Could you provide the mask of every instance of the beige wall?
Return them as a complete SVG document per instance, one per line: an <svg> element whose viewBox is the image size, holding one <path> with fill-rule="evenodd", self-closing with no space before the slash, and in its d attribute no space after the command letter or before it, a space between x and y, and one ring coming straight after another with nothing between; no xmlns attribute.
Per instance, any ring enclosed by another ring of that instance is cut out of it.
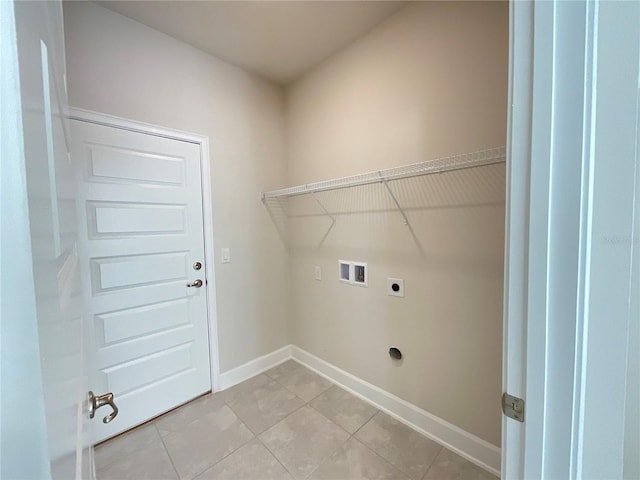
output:
<svg viewBox="0 0 640 480"><path fill-rule="evenodd" d="M309 199L300 197L290 201L292 300L291 338L296 345L496 445L500 445L500 420L504 219L504 165L393 183L400 202L412 208L408 212L414 235L403 223L380 184L318 195L330 211L337 212L337 223L322 245L318 246L329 223ZM421 2L413 3L294 84L287 92L288 184L293 185L364 172L498 146L505 144L508 55L508 3ZM347 286L337 281L337 259L369 262L369 288ZM388 276L406 279L406 298L400 299L385 295ZM401 363L391 361L387 353L389 346L398 346L405 356ZM313 279L313 265L322 266L323 278L319 283Z"/></svg>
<svg viewBox="0 0 640 480"><path fill-rule="evenodd" d="M287 300L289 296L287 278L287 254L259 199L261 189L282 185L285 177L284 148L284 96L280 88L163 34L93 4L85 2L66 2L64 6L69 98L73 106L206 135L210 138L216 272L217 305L221 370L225 371L289 343L287 328ZM221 247L231 247L232 263L219 265Z"/></svg>

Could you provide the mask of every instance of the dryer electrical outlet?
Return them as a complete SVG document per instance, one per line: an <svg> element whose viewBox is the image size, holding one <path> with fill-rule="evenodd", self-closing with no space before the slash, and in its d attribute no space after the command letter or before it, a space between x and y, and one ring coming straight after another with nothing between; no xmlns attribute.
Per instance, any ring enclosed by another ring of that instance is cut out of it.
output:
<svg viewBox="0 0 640 480"><path fill-rule="evenodd" d="M389 296L404 297L404 280L396 278L387 278L387 293Z"/></svg>

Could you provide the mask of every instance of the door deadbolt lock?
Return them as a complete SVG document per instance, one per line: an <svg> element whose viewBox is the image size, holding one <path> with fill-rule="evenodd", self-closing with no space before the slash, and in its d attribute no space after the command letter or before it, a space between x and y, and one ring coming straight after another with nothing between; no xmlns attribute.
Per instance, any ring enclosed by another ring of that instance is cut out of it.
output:
<svg viewBox="0 0 640 480"><path fill-rule="evenodd" d="M201 262L195 262L193 265L193 269L196 270L196 271L201 269L202 267L202 266Z"/></svg>
<svg viewBox="0 0 640 480"><path fill-rule="evenodd" d="M88 395L88 408L89 418L92 419L94 418L96 410L106 405L108 405L112 408L112 412L108 415L103 418L103 423L108 424L118 415L119 411L114 401L114 397L113 393L107 393L99 396L95 396L93 392L89 390Z"/></svg>

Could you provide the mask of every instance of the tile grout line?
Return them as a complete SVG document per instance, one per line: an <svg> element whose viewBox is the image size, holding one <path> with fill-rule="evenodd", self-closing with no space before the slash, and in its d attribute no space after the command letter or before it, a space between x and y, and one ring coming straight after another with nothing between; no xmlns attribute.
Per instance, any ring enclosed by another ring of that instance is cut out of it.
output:
<svg viewBox="0 0 640 480"><path fill-rule="evenodd" d="M412 477L390 461L384 457L379 453L362 440L355 435L361 430L375 418L379 414L386 414L378 409L378 412L375 414L358 429L353 435L354 438L367 448L378 457L390 465L398 471L407 477L407 479L412 480ZM419 479L423 480L426 475L435 461L437 457L441 452L444 447L439 444L439 449L437 453L432 461L428 466L424 474Z"/></svg>
<svg viewBox="0 0 640 480"><path fill-rule="evenodd" d="M245 446L256 438L257 436L246 424L227 402L225 399L224 395L220 395L223 403L226 407L230 409L232 413L236 416L237 420L254 436L247 441L242 443L236 448L224 455L217 461L196 474L192 476L192 480L203 474L203 473L217 465L228 457L236 452Z"/></svg>
<svg viewBox="0 0 640 480"><path fill-rule="evenodd" d="M307 401L298 395L292 390L287 386L281 383L276 380L275 381L277 382L284 388L291 393L295 395L299 398L305 402L305 404L308 403Z"/></svg>
<svg viewBox="0 0 640 480"><path fill-rule="evenodd" d="M331 385L308 401L306 401L300 397L283 383L272 377L266 372L264 372L267 376L287 390L306 403L295 411L297 411L307 405L326 419L349 435L349 436L338 448L321 460L319 464L304 478L306 479L312 476L314 472L318 470L326 461L334 456L352 437L384 462L411 480L411 478L390 462L361 441L355 436L360 430L382 411L374 406L376 412L369 418L353 433L348 432L348 431L311 405L312 402L332 388L336 387L344 391L340 385L331 381L329 382ZM308 370L313 373L315 373L307 368L303 365L298 363L296 369L300 368ZM268 449L279 462L279 460L274 453L265 445ZM283 421L295 412L293 412L280 420Z"/></svg>
<svg viewBox="0 0 640 480"><path fill-rule="evenodd" d="M252 437L201 471L189 477L193 480L200 476L208 470L214 467L252 442L256 441L265 448L276 461L294 480L298 478L285 466L260 436L267 432L298 412L307 405L331 424L348 435L344 442L339 443L338 447L322 458L319 462L303 479L308 479L320 468L341 452L349 441L353 440L362 446L376 457L402 475L408 480L415 480L412 476L406 473L359 438L356 436L379 415L385 412L374 406L375 412L368 418L352 433L347 430L312 405L315 400L324 395L334 387L345 391L341 386L331 381L329 386L314 396L308 401L301 397L280 381L274 378L265 371L246 380L245 382L263 374L269 381L275 383L296 398L302 401L301 405L290 412L275 423L259 433L254 432L239 415L226 398L223 392L212 392L211 396L218 395L222 401L222 405L227 407L236 417L237 421L251 433ZM157 421L165 415L147 422L153 424L153 429L162 442L163 448L169 459L177 479L181 480L181 477L162 435L161 435ZM440 445L432 460L419 480L425 480L429 472L433 467L437 459L446 448ZM312 371L298 363L292 374L302 369ZM167 414L193 403L189 402L167 413ZM292 372L288 372L280 376L286 378L291 377ZM211 412L207 411L206 415Z"/></svg>
<svg viewBox="0 0 640 480"><path fill-rule="evenodd" d="M274 381L280 386L299 399L304 403L296 408L281 419L277 422L259 433L255 433L242 419L239 414L227 401L222 395L222 398L223 401L242 422L254 435L256 438L272 428L276 425L290 416L308 404L305 401L294 393L289 390L281 384L270 377L267 377Z"/></svg>
<svg viewBox="0 0 640 480"><path fill-rule="evenodd" d="M220 395L223 403L227 408L229 408L236 417L240 423L242 423L253 436L253 437L240 445L219 459L219 460L200 471L190 477L192 480L195 479L206 471L213 467L238 450L246 445L257 437L249 427L245 424L231 407L227 403L222 395ZM173 467L176 472L178 480L182 480L180 476L175 465L162 436L159 431L156 422L154 421L154 425L158 434L169 457ZM199 419L195 419L183 426L188 426ZM199 417L200 418L209 414L210 412L207 413ZM212 391L211 395L216 395Z"/></svg>
<svg viewBox="0 0 640 480"><path fill-rule="evenodd" d="M330 385L325 389L318 393L308 401L301 397L284 383L277 378L272 377L266 370L263 374L300 400L304 402L301 406L292 411L273 425L261 432L256 434L253 430L249 429L261 443L284 469L295 479L295 477L263 440L260 436L276 426L306 406L308 406L332 424L349 435L345 441L340 444L337 448L328 455L321 459L318 465L314 467L312 471L303 478L307 479L325 463L339 452L349 440L353 439L363 446L383 462L388 465L408 479L413 480L412 476L406 473L359 438L356 435L378 415L384 413L378 408L373 406L376 411L361 425L352 433L336 423L330 418L310 404L329 390L334 387L344 390L341 386L329 380ZM444 447L440 446L437 453L427 467L424 474L420 478L420 480L424 479L431 468L442 451ZM295 371L302 369L315 373L304 366L298 363L295 369L291 372L287 372L278 377L290 377L295 374ZM234 413L241 420L241 418L223 396L223 401Z"/></svg>
<svg viewBox="0 0 640 480"><path fill-rule="evenodd" d="M284 469L291 477L294 480L296 478L293 474L280 460L276 455L262 439L258 436L256 438L265 448L272 456Z"/></svg>
<svg viewBox="0 0 640 480"><path fill-rule="evenodd" d="M342 428L330 419L316 409L311 405L311 402L328 391L332 387L337 385L333 384L326 389L316 395L308 401L301 397L291 390L285 385L269 375L266 370L263 374L267 375L271 380L275 382L290 393L303 402L303 404L288 414L280 420L256 436L263 434L287 418L292 415L305 406L309 406L314 410L319 413L340 428ZM302 368L311 371L302 365L298 364L299 368Z"/></svg>
<svg viewBox="0 0 640 480"><path fill-rule="evenodd" d="M260 436L268 431L307 405L307 403L304 403L289 413L279 421L269 427L260 433L256 434L247 426L248 429L254 434L254 438L251 440L257 439L267 450L285 470L290 475L293 480L296 480L296 478L293 474L280 460L276 455L260 437ZM299 397L294 393L289 391L288 389L271 377L267 375L272 381L274 381L283 388L284 388L298 398L304 402L304 400ZM235 411L227 402L223 397L224 402L233 412L237 417L241 420L239 415ZM199 475L205 472L204 471L197 474ZM219 461L223 461L225 457ZM235 451L230 453L235 453L236 449ZM247 425L243 422L242 423L246 425ZM247 444L245 443L243 446Z"/></svg>
<svg viewBox="0 0 640 480"><path fill-rule="evenodd" d="M389 465L395 470L401 474L406 477L407 480L411 480L413 479L397 466L392 463L387 459L381 455L372 448L357 437L356 437L354 432L351 438L352 438L363 446L372 453L383 462Z"/></svg>
<svg viewBox="0 0 640 480"><path fill-rule="evenodd" d="M358 432L359 432L377 416L380 414L388 415L386 413L376 407L377 412L365 422L353 433L353 437L377 456L403 474L407 476L407 478L411 479L411 477L372 448L363 441L356 436ZM429 464L425 472L421 477L421 480L424 480L427 474L435 462L437 458L446 448L442 445L438 445L439 449L433 459ZM419 432L415 432L421 435L421 436L430 440Z"/></svg>
<svg viewBox="0 0 640 480"><path fill-rule="evenodd" d="M412 478L398 467L385 458L356 436L357 433L375 417L379 413L384 413L379 410L363 423L354 433L350 433L327 417L311 405L308 405L314 410L322 415L334 424L350 435L339 447L343 448L349 440L353 439L359 443L383 462L391 467L407 478L407 480L412 480ZM323 459L305 478L306 479L312 476L314 472L318 470L324 463L338 453L339 449L337 449ZM427 472L420 478L424 480L424 476ZM427 470L431 467L431 463Z"/></svg>
<svg viewBox="0 0 640 480"><path fill-rule="evenodd" d="M287 415L277 422L258 434L254 436L258 437L263 434L270 430L297 412L306 406L307 406L307 404L303 404L298 407L289 413Z"/></svg>
<svg viewBox="0 0 640 480"><path fill-rule="evenodd" d="M287 386L276 378L273 377L266 372L270 371L268 370L263 373L265 374L284 388L291 393L295 395L306 403L308 403L312 401L327 390L336 384L334 382L327 380L332 384L328 388L324 390L312 398L311 400L307 401L298 395ZM305 370L313 374L317 375L316 373L309 369L305 366L297 362L293 359L288 360L293 362L297 364L294 370ZM286 373L279 377L285 376L291 374L291 371ZM277 368L287 362L283 362L283 363L273 368Z"/></svg>
<svg viewBox="0 0 640 480"><path fill-rule="evenodd" d="M366 443L355 435L374 419L379 413L384 413L378 409L378 412L376 413L359 428L353 433L352 437L371 452L385 463L389 465L403 475L409 480L412 480L410 476L405 473L405 472L395 465L389 460L376 451Z"/></svg>
<svg viewBox="0 0 640 480"><path fill-rule="evenodd" d="M306 406L308 406L332 424L349 435L345 441L340 444L338 448L322 459L316 467L308 474L303 478L307 479L326 462L337 454L349 440L353 439L362 445L369 451L386 464L390 466L410 480L413 478L361 440L356 435L378 415L384 413L375 406L375 413L370 417L357 429L352 434L314 407L311 403L330 389L334 387L341 388L341 386L332 382L327 388L317 394L308 401L302 398L285 384L270 375L265 370L262 374L305 403L291 412L277 422L260 433L256 433L246 425L240 416L221 394L222 400L251 432L255 437L223 457L216 463L196 475L196 477L219 463L256 438L286 471L295 479L296 478L293 474L280 460L276 455L260 437L260 436L288 418ZM440 446L438 451L420 479L423 480L444 447ZM298 364L294 371L301 369L309 370L304 365ZM279 377L290 377L292 372L287 372Z"/></svg>
<svg viewBox="0 0 640 480"><path fill-rule="evenodd" d="M99 443L97 448L102 448L107 445L114 444L119 444L121 440L129 436L146 428L152 428L160 441L164 452L169 460L175 475L176 480L180 480L180 478L171 456L160 434L156 425L156 419L151 419L147 421L115 436ZM134 457L139 454L146 453L153 443L153 442L141 446L137 446L134 450L127 452L118 454L118 459ZM102 475L98 475L98 472L108 470L113 464L115 460L112 459L107 466L99 468L96 467L95 476L99 480Z"/></svg>
<svg viewBox="0 0 640 480"><path fill-rule="evenodd" d="M318 413L324 418L343 431L348 434L350 439L350 437L354 435L348 431L344 428L336 423L314 407L313 405L307 404L313 410Z"/></svg>
<svg viewBox="0 0 640 480"><path fill-rule="evenodd" d="M321 460L317 466L305 477L305 480L312 476L324 463L335 456L338 451L344 447L344 446L353 436L351 435L334 451Z"/></svg>
<svg viewBox="0 0 640 480"><path fill-rule="evenodd" d="M336 385L334 384L318 394L306 403L308 406L334 425L349 435L345 441L340 444L339 448L335 450L320 461L320 462L305 478L309 478L314 472L320 468L320 466L335 455L338 451L341 448L354 436L352 434L340 425L339 425L331 419L327 417L324 413L315 408L311 403Z"/></svg>
<svg viewBox="0 0 640 480"><path fill-rule="evenodd" d="M160 440L173 468L176 475L176 480L180 480L180 474L179 474L175 465L172 457L164 441L164 439L159 430L155 421L154 420L153 425L156 432L156 433L160 439Z"/></svg>
<svg viewBox="0 0 640 480"><path fill-rule="evenodd" d="M314 408L311 402L328 391L331 388L337 385L332 382L327 388L317 394L308 401L298 395L277 379L270 376L267 372L265 374L272 380L304 402L302 406L301 406L265 431L264 433L279 424L298 411L306 406L309 407L331 423L349 435L349 437L340 445L339 449L351 438L351 434L339 425L338 425L321 412ZM337 453L338 449L336 449L324 458L322 458L318 465L303 478L305 479L309 478L325 461ZM296 478L282 463L262 439L258 437L265 447L282 466L287 470L294 479ZM315 373L298 363L296 369L304 369L315 374Z"/></svg>
<svg viewBox="0 0 640 480"><path fill-rule="evenodd" d="M376 408L377 411L366 421L353 433L354 436L374 419L378 414L383 413L382 411Z"/></svg>
<svg viewBox="0 0 640 480"><path fill-rule="evenodd" d="M363 401L377 410L377 412L354 433L354 436L379 413L389 416L395 420L400 421L388 413L381 410L378 406L366 399L361 398L348 391L343 385L324 375L320 375L331 383L333 387L338 388ZM415 432L423 438L429 441L436 443L439 447L438 452L431 463L429 465L421 480L425 480L427 474L434 464L437 457L444 451L448 451L460 456L455 452L405 423L401 421L400 422ZM297 363L299 367L310 371L318 375L320 374L294 358L290 360ZM476 467L489 474L498 480L502 477L496 477L494 474L462 457L465 461L469 462ZM386 461L390 464L390 462L376 452L372 450L376 455ZM323 393L326 393L327 389L310 401L312 401ZM398 468L393 465L392 466L402 473ZM356 436L356 440L360 440ZM371 450L366 444L366 446Z"/></svg>
<svg viewBox="0 0 640 480"><path fill-rule="evenodd" d="M441 446L441 447L437 454L432 461L423 475L421 480L425 480L429 472L435 463L438 457L442 452L445 447Z"/></svg>
<svg viewBox="0 0 640 480"><path fill-rule="evenodd" d="M245 442L222 457L217 461L191 477L192 480L194 480L208 470L212 468L217 465L231 455L235 453L242 448L252 441L258 437L254 435L253 437ZM250 429L246 428L253 434ZM240 422L245 426L244 422Z"/></svg>
<svg viewBox="0 0 640 480"><path fill-rule="evenodd" d="M324 418L337 427L349 435L346 440L340 444L338 448L337 448L328 455L326 457L322 458L318 465L304 478L307 479L324 464L324 463L335 455L353 436L353 435L341 426L336 423L314 407L311 403L314 400L325 393L329 389L327 389L322 392L309 401L306 405L319 414Z"/></svg>
<svg viewBox="0 0 640 480"><path fill-rule="evenodd" d="M354 432L353 437L357 440L377 456L400 472L405 475L410 479L412 478L400 469L400 468L393 464L387 459L380 454L355 435L361 430L368 424L377 416L380 414L386 415L386 413L376 407L377 412L370 418ZM421 480L425 480L428 473L434 464L437 458L442 452L444 450L449 450L442 446L438 444L439 448L433 459L429 464L425 472L421 477ZM432 440L426 437L419 432L415 432L428 440Z"/></svg>

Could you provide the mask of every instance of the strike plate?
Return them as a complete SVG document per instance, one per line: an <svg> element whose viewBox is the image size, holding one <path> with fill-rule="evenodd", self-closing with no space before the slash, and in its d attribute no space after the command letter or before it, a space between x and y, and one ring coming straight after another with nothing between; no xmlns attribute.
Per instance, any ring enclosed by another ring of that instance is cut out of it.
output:
<svg viewBox="0 0 640 480"><path fill-rule="evenodd" d="M524 423L524 400L520 398L510 395L505 392L502 397L502 409L504 414L508 417Z"/></svg>

